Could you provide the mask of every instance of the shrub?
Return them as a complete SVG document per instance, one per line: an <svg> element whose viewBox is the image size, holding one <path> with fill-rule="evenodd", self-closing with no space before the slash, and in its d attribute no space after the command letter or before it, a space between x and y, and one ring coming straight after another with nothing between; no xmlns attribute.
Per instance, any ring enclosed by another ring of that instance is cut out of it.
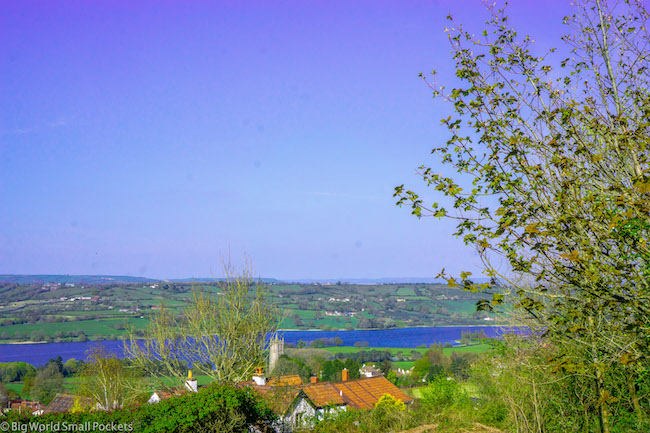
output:
<svg viewBox="0 0 650 433"><path fill-rule="evenodd" d="M421 402L422 406L435 411L441 411L454 405L462 405L471 402L471 400L456 381L441 375L434 377L428 386L421 388Z"/></svg>

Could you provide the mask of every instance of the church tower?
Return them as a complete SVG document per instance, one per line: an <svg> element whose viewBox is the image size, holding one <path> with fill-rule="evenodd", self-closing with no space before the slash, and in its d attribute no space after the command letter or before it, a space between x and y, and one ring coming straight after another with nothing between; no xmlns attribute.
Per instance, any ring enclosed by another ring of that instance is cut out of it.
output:
<svg viewBox="0 0 650 433"><path fill-rule="evenodd" d="M275 367L280 356L284 354L284 337L279 338L276 333L271 339L270 342L269 371L269 375L272 374Z"/></svg>

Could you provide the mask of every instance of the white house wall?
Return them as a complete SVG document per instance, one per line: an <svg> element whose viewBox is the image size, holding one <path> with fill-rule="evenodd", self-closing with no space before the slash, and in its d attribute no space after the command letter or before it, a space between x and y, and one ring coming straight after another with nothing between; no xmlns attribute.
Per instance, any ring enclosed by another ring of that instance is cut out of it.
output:
<svg viewBox="0 0 650 433"><path fill-rule="evenodd" d="M296 426L300 425L304 425L308 420L316 415L316 411L312 405L308 403L307 399L301 398L298 402L294 407L292 412L290 415L291 425Z"/></svg>

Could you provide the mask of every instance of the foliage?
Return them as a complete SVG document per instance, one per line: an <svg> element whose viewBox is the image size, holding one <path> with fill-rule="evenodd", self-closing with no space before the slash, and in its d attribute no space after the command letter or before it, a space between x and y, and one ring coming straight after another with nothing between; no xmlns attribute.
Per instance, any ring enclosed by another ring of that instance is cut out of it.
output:
<svg viewBox="0 0 650 433"><path fill-rule="evenodd" d="M8 403L8 401L17 397L17 393L15 391L8 389L7 388L4 383L0 382L0 410L6 407Z"/></svg>
<svg viewBox="0 0 650 433"><path fill-rule="evenodd" d="M405 422L404 412L406 411L406 404L390 395L386 394L381 396L375 406L372 412L372 418L375 423L379 425L394 426L399 426L406 423Z"/></svg>
<svg viewBox="0 0 650 433"><path fill-rule="evenodd" d="M315 372L320 371L324 362L332 357L331 353L324 349L301 348L297 349L285 349L285 354L292 359L298 359L304 362L309 368L311 372Z"/></svg>
<svg viewBox="0 0 650 433"><path fill-rule="evenodd" d="M446 355L442 347L437 346L433 349L428 349L423 356L414 362L412 374L410 379L417 380L426 380L430 381L439 376L443 375L448 376L453 374L459 379L467 378L463 374L469 363L476 355L472 353L460 353L452 352L450 357ZM462 360L460 363L458 360Z"/></svg>
<svg viewBox="0 0 650 433"><path fill-rule="evenodd" d="M134 403L145 390L145 386L141 372L134 368L126 367L123 361L108 353L101 346L89 349L87 353L87 360L79 374L77 393L81 396L91 398L92 405L102 410L108 410L120 408Z"/></svg>
<svg viewBox="0 0 650 433"><path fill-rule="evenodd" d="M59 393L63 391L63 375L57 368L55 364L47 364L44 368L40 369L33 381L29 394L32 400L38 401L46 405ZM25 385L28 383L25 380Z"/></svg>
<svg viewBox="0 0 650 433"><path fill-rule="evenodd" d="M553 371L553 366L546 361L562 349L549 344L541 345L537 340L508 335L501 341L494 341L492 350L474 364L471 373L471 380L478 388L479 393L485 401L490 402L494 412L507 420L506 424L514 425L521 431L563 432L568 431L596 431L600 430L599 396L593 380L582 375L561 375ZM634 393L630 393L627 373L612 369L607 371L603 379L606 386L614 392L620 409L613 411L610 419L612 431L628 432L650 430L649 419L638 419L635 414L633 398ZM650 378L643 374L633 384L643 396L639 404L647 407L650 402L646 393L650 386Z"/></svg>
<svg viewBox="0 0 650 433"><path fill-rule="evenodd" d="M295 374L299 375L304 382L309 382L311 374L309 367L300 359L291 359L286 355L282 354L279 358L276 364L274 369L270 375L274 377L275 376L281 376Z"/></svg>
<svg viewBox="0 0 650 433"><path fill-rule="evenodd" d="M62 422L81 424L86 422L104 424L131 424L134 431L145 433L164 432L176 433L209 432L247 432L249 425L269 425L274 416L268 407L257 399L252 391L219 384L214 384L195 393L189 393L153 404L141 406L131 410L121 409L110 411L103 411L54 413L36 417L9 412L7 422L33 423L29 427L38 431L51 423Z"/></svg>
<svg viewBox="0 0 650 433"><path fill-rule="evenodd" d="M338 359L326 361L322 364L321 374L321 378L323 381L336 382L340 382L342 379L342 371L345 367L349 372L349 380L357 379L361 376L359 370L361 366L356 361L349 359L342 361Z"/></svg>
<svg viewBox="0 0 650 433"><path fill-rule="evenodd" d="M13 362L9 363L0 363L0 382L8 383L13 382L18 382L23 380L27 375L36 375L36 369L32 365L22 362Z"/></svg>
<svg viewBox="0 0 650 433"><path fill-rule="evenodd" d="M394 411L398 412L406 410L406 404L400 400L396 399L396 398L389 394L385 394L380 397L378 401L375 405L375 409L387 412Z"/></svg>
<svg viewBox="0 0 650 433"><path fill-rule="evenodd" d="M358 432L367 433L384 433L392 431L401 431L415 426L421 424L423 418L421 413L415 413L412 411L403 410L402 405L387 402L382 404L379 408L374 408L370 410L360 410L350 409L325 418L319 422L317 422L312 430L315 433L354 433Z"/></svg>
<svg viewBox="0 0 650 433"><path fill-rule="evenodd" d="M461 273L461 285L471 291L492 289L492 301L479 302L479 308L490 310L506 301L522 312L525 324L544 331L546 338L557 348L551 360L559 379L578 378L580 393L586 392L585 383L595 386L598 426L604 433L612 431L617 413L625 410L620 390L628 388L630 406L638 423L648 416L635 387L650 363L650 251L647 240L650 229L650 161L649 157L650 73L646 52L650 39L647 22L649 16L640 1L610 2L603 0L576 1L576 14L565 18L570 33L564 37L566 58L553 62L556 50L535 56L532 38L520 36L511 26L505 12L487 4L489 29L477 36L453 21L449 34L459 85L449 91L427 79L434 93L452 103L456 114L442 121L451 134L446 144L434 150L441 162L456 169L457 176L446 176L429 167L421 167L421 178L451 201L454 213L438 202L427 206L417 193L397 186L398 204L411 204L412 214L456 218L458 236L477 249L492 283L474 284L468 271ZM589 401L579 401L581 410L589 412L594 405Z"/></svg>
<svg viewBox="0 0 650 433"><path fill-rule="evenodd" d="M453 405L462 405L467 403L469 399L467 395L462 390L457 381L443 375L434 377L430 382L429 385L420 389L421 395L420 404L430 410L441 410Z"/></svg>
<svg viewBox="0 0 650 433"><path fill-rule="evenodd" d="M371 350L367 350L356 352L340 353L336 353L334 357L341 359L345 358L354 360L359 363L377 362L381 362L392 359L392 355L390 351L384 350L379 350L373 349Z"/></svg>
<svg viewBox="0 0 650 433"><path fill-rule="evenodd" d="M63 365L63 370L62 372L65 377L76 375L84 366L84 361L78 361L73 358L69 358Z"/></svg>
<svg viewBox="0 0 650 433"><path fill-rule="evenodd" d="M182 316L176 316L163 307L158 310L141 340L131 331L127 348L128 354L141 369L149 374L176 377L180 383L186 373L185 361L189 361L197 370L219 382L236 382L248 379L255 366L265 365L264 352L268 344L268 336L277 331L279 317L276 309L267 299L267 289L259 282L255 282L247 268L238 272L229 265L224 265L228 279L220 283L220 294L214 299L207 293L196 288ZM161 365L165 371L160 373Z"/></svg>

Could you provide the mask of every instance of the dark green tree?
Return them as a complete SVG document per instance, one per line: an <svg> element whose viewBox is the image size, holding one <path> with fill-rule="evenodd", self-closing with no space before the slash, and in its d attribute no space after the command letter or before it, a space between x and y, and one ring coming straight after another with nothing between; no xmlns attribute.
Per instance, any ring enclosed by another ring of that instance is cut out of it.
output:
<svg viewBox="0 0 650 433"><path fill-rule="evenodd" d="M295 374L299 375L304 382L307 383L310 381L311 372L309 368L302 360L298 359L291 359L285 355L281 355L276 364L274 369L271 373L271 377Z"/></svg>
<svg viewBox="0 0 650 433"><path fill-rule="evenodd" d="M63 392L63 375L58 369L55 364L47 364L45 367L38 371L38 372L29 391L29 394L32 399L47 405L57 394Z"/></svg>

